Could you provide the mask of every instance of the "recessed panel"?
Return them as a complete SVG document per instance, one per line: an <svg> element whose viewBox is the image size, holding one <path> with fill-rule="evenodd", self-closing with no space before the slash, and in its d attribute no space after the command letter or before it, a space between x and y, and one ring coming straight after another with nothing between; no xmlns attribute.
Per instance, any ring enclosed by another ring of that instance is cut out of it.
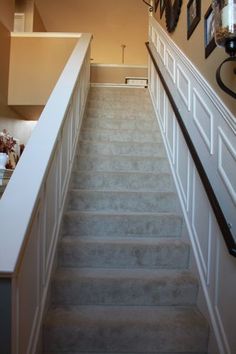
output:
<svg viewBox="0 0 236 354"><path fill-rule="evenodd" d="M210 208L208 200L204 190L200 179L196 170L194 170L193 187L193 197L192 220L192 226L196 243L204 272L206 280L208 279L208 270L209 254L209 250L210 244L209 239L211 236L211 223Z"/></svg>
<svg viewBox="0 0 236 354"><path fill-rule="evenodd" d="M218 166L221 177L223 179L224 183L227 188L230 195L235 205L236 205L236 151L229 140L220 128L219 130L219 155Z"/></svg>
<svg viewBox="0 0 236 354"><path fill-rule="evenodd" d="M166 50L166 64L167 70L170 75L170 76L174 83L175 83L175 60L173 56L169 50Z"/></svg>
<svg viewBox="0 0 236 354"><path fill-rule="evenodd" d="M177 156L176 161L177 167L177 176L182 194L184 201L186 209L187 210L188 210L189 198L189 189L190 167L190 161L189 152L182 134L179 128L178 127L177 140Z"/></svg>
<svg viewBox="0 0 236 354"><path fill-rule="evenodd" d="M166 121L166 131L167 143L169 151L171 155L172 162L174 163L174 158L175 158L174 154L175 150L175 118L173 110L168 100L167 104Z"/></svg>
<svg viewBox="0 0 236 354"><path fill-rule="evenodd" d="M207 105L207 104L202 97L198 94L196 90L194 88L193 95L193 118L202 138L206 145L210 153L213 154L213 116Z"/></svg>
<svg viewBox="0 0 236 354"><path fill-rule="evenodd" d="M17 280L18 294L18 316L20 323L18 323L18 332L19 336L18 341L19 346L18 353L27 353L31 352L30 347L31 345L30 338L33 339L35 334L34 331L38 320L40 293L40 281L41 277L40 270L40 257L39 234L39 229L38 216L36 213L34 220L34 222L29 233L24 255L19 271L19 275Z"/></svg>
<svg viewBox="0 0 236 354"><path fill-rule="evenodd" d="M46 181L45 196L45 201L46 205L45 210L45 244L46 250L45 248L46 260L46 274L48 271L48 267L50 263L51 259L51 253L54 241L55 235L58 219L58 172L57 168L58 166L57 162L57 158L54 158Z"/></svg>
<svg viewBox="0 0 236 354"><path fill-rule="evenodd" d="M189 111L191 110L190 93L190 81L187 75L182 68L178 65L177 68L177 88L184 103Z"/></svg>
<svg viewBox="0 0 236 354"><path fill-rule="evenodd" d="M164 132L165 132L165 92L162 84L160 82L159 99L159 116L162 127Z"/></svg>
<svg viewBox="0 0 236 354"><path fill-rule="evenodd" d="M165 44L163 40L159 37L159 41L158 50L160 56L163 62L164 65L165 63Z"/></svg>

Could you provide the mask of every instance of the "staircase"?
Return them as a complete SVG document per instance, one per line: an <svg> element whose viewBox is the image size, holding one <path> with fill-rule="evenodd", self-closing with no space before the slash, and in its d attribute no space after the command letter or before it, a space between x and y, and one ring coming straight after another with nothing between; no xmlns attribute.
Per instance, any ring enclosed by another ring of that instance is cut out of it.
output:
<svg viewBox="0 0 236 354"><path fill-rule="evenodd" d="M207 353L208 327L206 321L196 307L196 301L198 290L198 282L188 269L189 263L189 246L181 237L183 220L160 134L147 90L130 88L91 88L87 110L87 116L84 122L68 198L68 207L64 216L63 233L58 252L58 267L52 281L52 303L44 324L44 354L90 354L122 354L174 353L197 354Z"/></svg>

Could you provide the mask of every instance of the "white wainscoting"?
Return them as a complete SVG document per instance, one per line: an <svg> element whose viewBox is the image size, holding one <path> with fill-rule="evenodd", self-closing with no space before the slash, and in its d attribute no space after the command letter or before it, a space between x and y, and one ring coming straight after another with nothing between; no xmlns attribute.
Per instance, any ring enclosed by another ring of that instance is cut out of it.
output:
<svg viewBox="0 0 236 354"><path fill-rule="evenodd" d="M12 177L0 202L1 231L0 268L0 277L10 277L12 281L12 331L11 335L12 345L11 354L36 354L39 341L42 323L53 265L55 261L55 256L61 222L75 153L89 88L90 76L90 48L91 34L83 34L80 38L53 91Z"/></svg>
<svg viewBox="0 0 236 354"><path fill-rule="evenodd" d="M149 60L149 87L154 107L162 133L180 199L200 278L207 307L206 314L210 319L219 353L224 354L236 354L236 259L229 255L221 233L198 174L172 109L151 60ZM173 42L153 17L150 17L149 30L149 43L154 56L170 90L174 95L175 101L199 155L227 220L232 226L232 233L236 238L236 119L223 104L219 98L192 64ZM212 354L216 352L210 348Z"/></svg>

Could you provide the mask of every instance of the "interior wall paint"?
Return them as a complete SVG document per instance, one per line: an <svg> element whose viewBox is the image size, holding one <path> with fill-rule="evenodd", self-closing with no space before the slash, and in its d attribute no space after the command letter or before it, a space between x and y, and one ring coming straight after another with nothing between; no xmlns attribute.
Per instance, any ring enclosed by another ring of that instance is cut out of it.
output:
<svg viewBox="0 0 236 354"><path fill-rule="evenodd" d="M176 29L173 33L169 34L171 38L192 62L208 82L213 89L219 96L234 115L236 111L236 100L232 98L221 90L218 85L215 78L216 69L219 65L227 56L223 49L216 47L207 59L205 59L204 44L204 16L211 3L210 0L201 1L201 20L188 41L187 38L187 6L188 0L183 0L179 21ZM233 69L234 65L228 65L223 72L223 77L225 82L229 82L232 88L236 91L236 75L233 75ZM161 20L160 17L160 6L159 4L157 12L153 15L167 33L165 23L165 12L163 15Z"/></svg>
<svg viewBox="0 0 236 354"><path fill-rule="evenodd" d="M76 38L42 38L22 37L12 37L11 42L10 72L9 79L9 86L8 103L11 105L45 105L51 92L53 89L59 76L63 69L78 39Z"/></svg>
<svg viewBox="0 0 236 354"><path fill-rule="evenodd" d="M126 44L125 53L125 64L138 65L147 65L147 54L144 44L147 39L148 19L145 5L139 0L98 0L94 1L82 0L59 0L55 1L41 0L36 0L35 2L45 25L47 31L78 32L89 32L93 34L92 51L91 57L92 57L93 63L122 64L122 44Z"/></svg>
<svg viewBox="0 0 236 354"><path fill-rule="evenodd" d="M0 24L0 45L1 49L0 62L0 78L1 76L0 85L0 104L4 106L7 102L8 81L9 64L10 50L10 34L9 32L4 25L1 24L1 21Z"/></svg>
<svg viewBox="0 0 236 354"><path fill-rule="evenodd" d="M33 25L33 32L46 32L46 29L41 17L36 6L34 4L34 8Z"/></svg>
<svg viewBox="0 0 236 354"><path fill-rule="evenodd" d="M1 50L0 61L0 120L2 116L3 117L20 118L20 116L10 109L7 104L8 88L9 63L10 53L10 33L13 29L14 21L14 0L1 0L0 3L0 46Z"/></svg>
<svg viewBox="0 0 236 354"><path fill-rule="evenodd" d="M12 31L13 29L14 20L14 16L15 0L1 0L0 3L0 22L9 30L7 31ZM1 49L1 53L2 55L2 51Z"/></svg>
<svg viewBox="0 0 236 354"><path fill-rule="evenodd" d="M147 68L143 67L127 66L117 65L119 66L107 66L93 65L92 63L91 68L91 83L104 83L121 84L125 84L125 78L128 77L138 77L138 78L142 77L147 78L148 74L147 72Z"/></svg>

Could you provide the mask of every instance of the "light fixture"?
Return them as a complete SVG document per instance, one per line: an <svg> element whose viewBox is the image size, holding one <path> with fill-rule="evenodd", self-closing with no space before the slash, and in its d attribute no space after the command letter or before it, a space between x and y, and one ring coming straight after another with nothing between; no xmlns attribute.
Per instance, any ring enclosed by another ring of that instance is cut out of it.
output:
<svg viewBox="0 0 236 354"><path fill-rule="evenodd" d="M143 1L149 8L149 12L153 12L153 8L154 10L153 6L149 3L147 1L143 0Z"/></svg>
<svg viewBox="0 0 236 354"><path fill-rule="evenodd" d="M221 78L221 69L224 64L228 62L236 62L236 0L213 0L212 4L214 15L214 32L216 44L220 47L224 48L229 57L222 62L218 68L216 72L216 79L219 86L223 90L232 97L236 99L236 93L229 88L224 83ZM235 70L234 68L233 74L236 74Z"/></svg>

